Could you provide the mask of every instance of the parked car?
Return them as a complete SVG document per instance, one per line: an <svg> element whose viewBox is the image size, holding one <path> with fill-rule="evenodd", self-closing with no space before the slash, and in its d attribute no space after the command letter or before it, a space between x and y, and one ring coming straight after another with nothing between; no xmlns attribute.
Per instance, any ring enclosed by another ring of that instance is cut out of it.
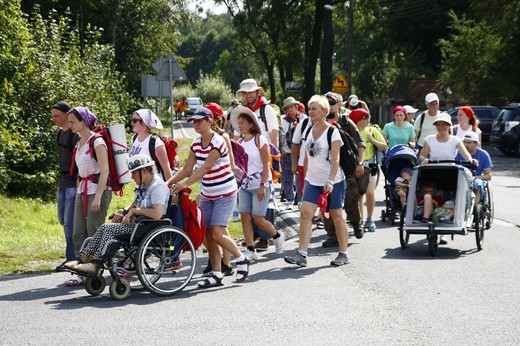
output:
<svg viewBox="0 0 520 346"><path fill-rule="evenodd" d="M473 110L479 120L479 128L482 132L482 140L487 141L489 140L493 122L497 117L501 111L500 108L495 107L491 106L470 106ZM457 114L460 107L455 107L447 110L451 117L454 125L457 123Z"/></svg>
<svg viewBox="0 0 520 346"><path fill-rule="evenodd" d="M510 104L504 108L493 123L492 130L490 137L490 144L502 152L507 155L520 155L520 104Z"/></svg>
<svg viewBox="0 0 520 346"><path fill-rule="evenodd" d="M195 111L199 108L203 106L203 102L202 102L201 98L197 97L189 97L188 96L187 101L188 110L185 112L187 116L190 115L194 114Z"/></svg>

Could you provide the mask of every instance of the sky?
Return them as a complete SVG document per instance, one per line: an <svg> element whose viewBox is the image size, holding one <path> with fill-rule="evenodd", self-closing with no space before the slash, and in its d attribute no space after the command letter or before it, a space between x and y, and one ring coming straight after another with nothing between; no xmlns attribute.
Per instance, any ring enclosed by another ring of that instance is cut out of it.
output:
<svg viewBox="0 0 520 346"><path fill-rule="evenodd" d="M211 0L189 0L188 4L188 8L193 11L196 11L196 7L197 3L201 4L204 10L203 13L205 13L210 8L212 13L219 14L224 13L228 10L227 9L224 5L215 5L213 1Z"/></svg>

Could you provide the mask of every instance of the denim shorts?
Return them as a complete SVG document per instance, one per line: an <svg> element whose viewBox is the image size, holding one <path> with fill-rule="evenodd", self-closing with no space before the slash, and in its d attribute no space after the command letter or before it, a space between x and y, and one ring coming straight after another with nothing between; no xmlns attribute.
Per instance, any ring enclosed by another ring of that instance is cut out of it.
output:
<svg viewBox="0 0 520 346"><path fill-rule="evenodd" d="M206 226L227 226L236 201L236 197L234 194L233 196L223 197L216 199L208 199L201 196L199 206L203 213L204 221Z"/></svg>
<svg viewBox="0 0 520 346"><path fill-rule="evenodd" d="M246 212L250 213L254 216L264 216L266 215L271 192L270 188L267 186L264 188L265 192L265 198L261 201L258 200L258 189L248 190L242 187L239 191L239 212Z"/></svg>
<svg viewBox="0 0 520 346"><path fill-rule="evenodd" d="M342 209L344 204L345 195L346 187L346 181L344 180L333 185L333 189L330 195L330 204L329 209ZM319 195L323 193L323 186L316 186L312 185L307 181L305 181L303 195L303 200L314 204L318 204Z"/></svg>
<svg viewBox="0 0 520 346"><path fill-rule="evenodd" d="M487 186L487 181L486 181L482 179L474 179L473 182L473 189L476 190L480 190L480 198L482 199L484 195L485 191L485 187ZM478 200L477 202L479 202Z"/></svg>

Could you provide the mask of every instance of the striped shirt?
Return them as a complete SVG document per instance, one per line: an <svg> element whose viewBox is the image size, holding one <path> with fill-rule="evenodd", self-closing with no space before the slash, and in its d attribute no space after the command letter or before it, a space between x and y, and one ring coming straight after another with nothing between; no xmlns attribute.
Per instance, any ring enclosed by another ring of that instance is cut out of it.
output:
<svg viewBox="0 0 520 346"><path fill-rule="evenodd" d="M100 168L98 163L91 152L90 142L95 134L92 134L83 146L80 147L80 142L77 143L77 149L75 159L76 164L78 168L78 176L82 178L80 182L77 190L77 194L81 194L86 191L88 195L95 194L97 188L97 184L90 180L86 178L100 173ZM105 142L100 136L94 140L92 148L94 150L100 145L106 146Z"/></svg>
<svg viewBox="0 0 520 346"><path fill-rule="evenodd" d="M191 145L191 149L194 153L196 157L198 170L203 166L207 158L212 150L217 150L220 155L210 171L203 176L200 183L200 195L208 199L216 199L220 197L225 197L237 194L238 188L234 174L231 169L227 145L223 137L215 132L207 148L202 146L202 137L200 136L195 139Z"/></svg>

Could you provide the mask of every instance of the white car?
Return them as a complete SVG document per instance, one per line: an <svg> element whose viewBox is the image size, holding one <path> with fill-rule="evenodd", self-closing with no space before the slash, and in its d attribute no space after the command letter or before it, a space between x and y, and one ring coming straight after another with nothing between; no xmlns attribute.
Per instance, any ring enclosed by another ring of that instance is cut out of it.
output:
<svg viewBox="0 0 520 346"><path fill-rule="evenodd" d="M202 102L201 98L197 97L189 97L186 99L187 101L188 110L184 113L186 113L186 115L191 115L199 108L203 106L203 102Z"/></svg>

